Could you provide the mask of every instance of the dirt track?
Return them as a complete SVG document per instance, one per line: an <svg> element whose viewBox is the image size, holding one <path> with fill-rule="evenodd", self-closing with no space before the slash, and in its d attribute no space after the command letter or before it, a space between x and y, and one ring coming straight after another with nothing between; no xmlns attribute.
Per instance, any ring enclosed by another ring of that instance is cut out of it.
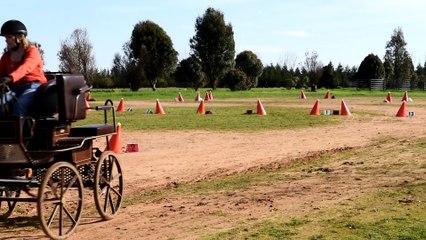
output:
<svg viewBox="0 0 426 240"><path fill-rule="evenodd" d="M124 143L139 143L139 153L119 154L125 176L125 189L127 196L139 189L160 189L182 183L198 181L277 164L281 165L298 158L303 158L321 152L350 148L362 148L370 146L375 139L393 137L400 139L426 136L424 129L424 123L426 119L426 111L419 102L410 110L415 111L416 116L412 118L397 118L393 116L399 107L399 102L390 105L376 106L353 100L351 107L352 111L363 110L376 111L379 116L369 119L355 115L349 117L341 124L333 126L295 130L265 131L249 133L192 131L136 132L123 132ZM312 203L304 194L301 187L311 189L310 198L315 199L326 205L341 200L342 195L352 195L354 190L347 188L336 189L334 194L327 194L327 182L311 182L307 181L290 182L288 187L279 189L275 188L264 188L258 192L251 190L234 193L228 197L225 193L203 199L191 197L180 199L162 199L146 204L140 204L124 207L115 219L105 222L97 222L99 217L85 218L71 239L194 239L207 233L229 228L233 222L248 216L254 216L258 218L271 211L285 210L291 212L300 212L312 207ZM219 208L233 208L232 214L226 219L210 214ZM0 237L28 236L17 229L4 236L4 232L0 232ZM200 220L207 225L200 231L192 229L200 224ZM36 233L36 238L44 236L41 231Z"/></svg>

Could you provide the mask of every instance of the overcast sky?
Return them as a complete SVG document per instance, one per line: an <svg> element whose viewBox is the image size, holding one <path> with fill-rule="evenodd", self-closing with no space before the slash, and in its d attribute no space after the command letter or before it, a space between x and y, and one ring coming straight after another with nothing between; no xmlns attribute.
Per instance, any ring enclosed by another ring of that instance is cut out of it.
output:
<svg viewBox="0 0 426 240"><path fill-rule="evenodd" d="M256 53L265 65L285 62L296 67L305 59L305 52L316 51L322 64L328 64L331 60L335 67L339 64L358 67L361 62L368 54L373 53L383 59L386 42L389 41L394 29L398 27L402 28L407 44L407 50L411 54L415 65L425 63L426 49L426 1L420 0L114 0L74 0L70 1L48 0L21 0L3 2L0 20L4 22L10 19L20 19L28 28L28 38L41 44L45 54L46 70L57 71L59 63L57 56L61 41L67 39L76 28L87 29L98 68L111 68L114 55L122 52L122 45L130 39L131 31L136 23L147 20L155 22L167 32L179 54L179 60L186 58L190 54L189 40L195 33L194 29L196 18L203 15L208 6L224 13L225 21L233 26L236 49L236 54L244 50L250 50ZM1 47L5 47L4 40Z"/></svg>

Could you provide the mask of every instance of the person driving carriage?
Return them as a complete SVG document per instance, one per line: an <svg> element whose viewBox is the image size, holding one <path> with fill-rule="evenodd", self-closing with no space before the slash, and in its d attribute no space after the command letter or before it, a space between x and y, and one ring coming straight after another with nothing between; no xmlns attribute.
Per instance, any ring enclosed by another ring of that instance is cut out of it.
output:
<svg viewBox="0 0 426 240"><path fill-rule="evenodd" d="M28 110L34 101L36 93L36 89L42 84L48 82L43 71L43 61L40 52L36 46L30 44L26 37L27 35L27 28L23 23L17 20L9 20L3 24L0 31L0 35L4 37L7 45L7 49L0 59L0 93L4 93L0 100L0 115L6 115L4 114L26 116ZM5 85L10 87L10 91L5 95Z"/></svg>

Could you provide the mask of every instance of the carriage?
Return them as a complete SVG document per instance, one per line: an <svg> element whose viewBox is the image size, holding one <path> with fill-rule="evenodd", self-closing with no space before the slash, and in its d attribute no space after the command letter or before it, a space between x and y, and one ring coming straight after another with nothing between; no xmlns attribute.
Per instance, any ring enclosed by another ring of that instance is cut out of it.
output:
<svg viewBox="0 0 426 240"><path fill-rule="evenodd" d="M53 239L63 239L68 237L73 233L82 217L84 188L93 191L95 207L103 220L112 219L119 211L123 198L123 178L121 166L116 155L108 149L110 139L116 132L116 125L115 114L112 101L107 100L104 105L98 106L91 109L104 112L104 122L95 124L76 126L75 122L86 118L86 110L85 94L89 89L82 75L54 73L46 75L49 81L38 88L36 94L36 100L30 113L26 117L18 116L0 116L0 221L6 220L12 213L19 202L36 202L37 216L42 229L47 236ZM102 149L93 142L103 138L106 142L106 148Z"/></svg>

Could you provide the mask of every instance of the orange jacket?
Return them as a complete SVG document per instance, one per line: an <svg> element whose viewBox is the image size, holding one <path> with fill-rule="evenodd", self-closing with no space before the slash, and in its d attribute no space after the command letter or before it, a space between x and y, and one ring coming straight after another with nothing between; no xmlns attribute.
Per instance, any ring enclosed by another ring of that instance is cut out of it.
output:
<svg viewBox="0 0 426 240"><path fill-rule="evenodd" d="M38 81L41 83L46 83L47 81L43 71L43 62L39 51L34 45L30 45L25 51L21 60L19 61L12 61L10 57L10 52L4 53L0 60L0 77L11 76L14 84L23 84L28 83L34 81Z"/></svg>

